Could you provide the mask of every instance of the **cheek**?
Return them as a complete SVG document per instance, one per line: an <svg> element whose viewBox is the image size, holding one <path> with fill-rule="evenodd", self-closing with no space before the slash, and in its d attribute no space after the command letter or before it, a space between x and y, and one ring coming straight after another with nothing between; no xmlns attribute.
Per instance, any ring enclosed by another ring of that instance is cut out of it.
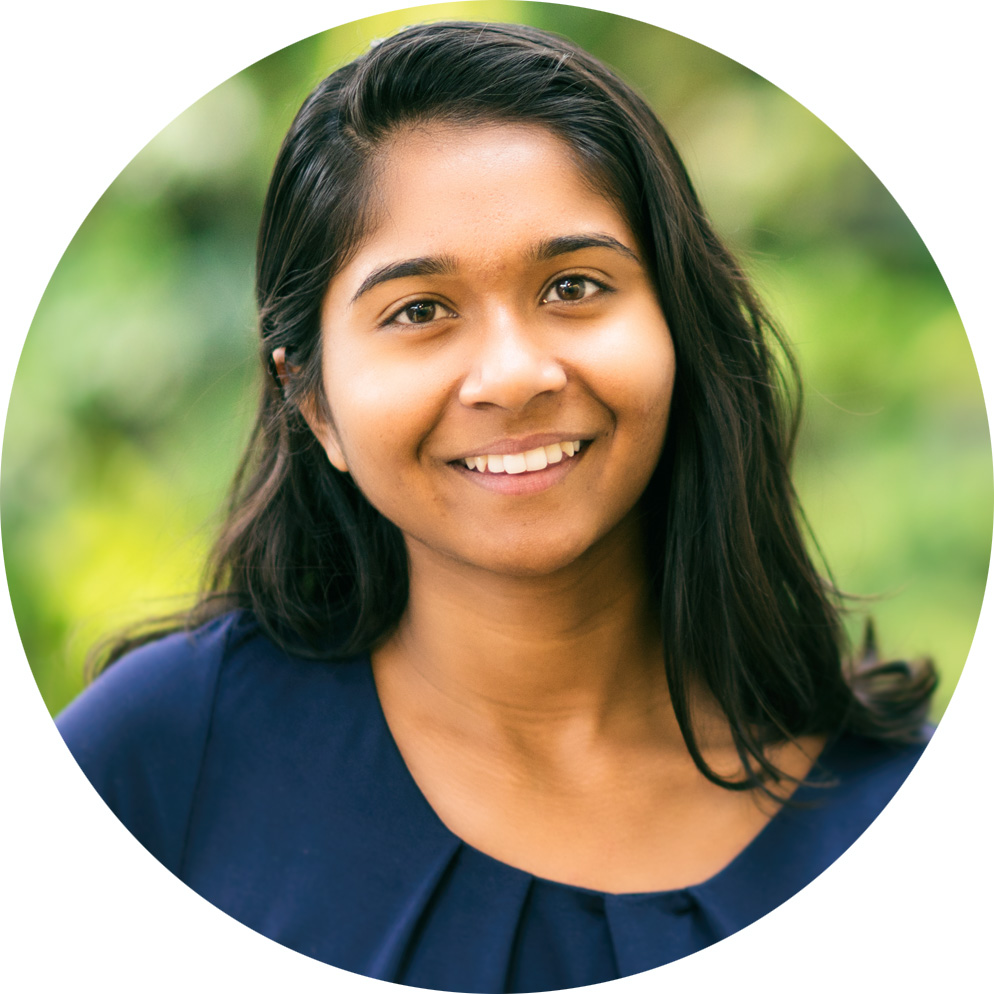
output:
<svg viewBox="0 0 994 994"><path fill-rule="evenodd" d="M675 355L669 331L657 311L650 311L618 324L598 342L597 356L590 356L591 368L597 370L597 383L605 404L616 412L618 419L627 421L629 429L649 439L657 434L661 442L670 408L676 367Z"/></svg>
<svg viewBox="0 0 994 994"><path fill-rule="evenodd" d="M358 355L342 350L328 349L326 362L325 387L336 435L351 472L362 489L382 475L394 476L403 469L402 454L414 454L431 421L432 402L426 387L426 377L412 372L410 363L398 364L380 356Z"/></svg>

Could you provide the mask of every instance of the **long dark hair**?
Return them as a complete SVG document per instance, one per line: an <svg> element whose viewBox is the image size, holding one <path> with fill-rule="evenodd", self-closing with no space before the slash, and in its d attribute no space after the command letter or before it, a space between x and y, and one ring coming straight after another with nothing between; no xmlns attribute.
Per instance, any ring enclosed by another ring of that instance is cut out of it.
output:
<svg viewBox="0 0 994 994"><path fill-rule="evenodd" d="M426 121L525 122L544 127L566 143L601 191L614 202L635 233L673 338L678 370L664 452L641 503L673 707L691 756L709 780L741 790L784 776L764 755L770 743L849 729L878 738L904 741L918 735L936 678L931 665L881 664L869 639L858 661L850 660L840 616L841 596L810 560L789 469L799 416L799 379L789 349L754 295L742 271L711 228L670 138L645 102L605 66L566 40L525 26L447 23L412 27L386 39L321 82L303 104L281 147L265 203L258 244L257 283L262 365L267 371L258 419L233 485L227 518L212 554L203 594L184 624L193 627L232 609L247 610L274 642L295 653L325 658L369 651L395 628L408 602L407 558L401 532L372 507L349 476L333 469L299 412L302 401L328 408L321 381L320 307L331 277L343 266L366 232L368 195L382 141L402 126ZM695 737L689 703L691 682L702 682L726 715L746 774L725 780L707 766ZM270 357L283 347L295 374L281 385ZM165 629L118 643L111 658Z"/></svg>

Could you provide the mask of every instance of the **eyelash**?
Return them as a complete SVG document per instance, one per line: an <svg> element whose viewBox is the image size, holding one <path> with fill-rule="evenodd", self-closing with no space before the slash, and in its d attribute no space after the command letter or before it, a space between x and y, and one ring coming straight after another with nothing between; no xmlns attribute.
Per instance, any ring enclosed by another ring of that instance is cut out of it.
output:
<svg viewBox="0 0 994 994"><path fill-rule="evenodd" d="M613 292L613 288L602 282L587 275L569 273L555 277L546 287L541 298L541 303L557 303L564 304L579 303L599 294ZM570 283L584 283L589 284L596 288L596 292L588 294L576 301L562 300L549 300L550 296L559 284Z"/></svg>
<svg viewBox="0 0 994 994"><path fill-rule="evenodd" d="M454 312L439 301L428 298L412 300L400 307L384 320L381 326L386 327L393 324L412 327L422 324L430 324L440 319L438 315L433 316L430 321L420 322L398 320L404 313L412 308L424 305L429 305L447 312L444 316L454 316Z"/></svg>
<svg viewBox="0 0 994 994"><path fill-rule="evenodd" d="M613 293L613 288L602 282L586 275L576 274L564 274L556 277L548 283L539 301L544 304L551 303L565 304L580 303L600 293ZM408 302L392 313L383 322L381 326L385 327L393 324L415 326L421 324L430 324L441 318L435 315L429 321L419 322L398 320L402 315L412 308L427 305L440 309L446 312L442 317L454 316L454 312L439 301L429 298L425 298ZM589 284L596 288L596 292L586 294L577 301L549 299L557 286L568 282Z"/></svg>

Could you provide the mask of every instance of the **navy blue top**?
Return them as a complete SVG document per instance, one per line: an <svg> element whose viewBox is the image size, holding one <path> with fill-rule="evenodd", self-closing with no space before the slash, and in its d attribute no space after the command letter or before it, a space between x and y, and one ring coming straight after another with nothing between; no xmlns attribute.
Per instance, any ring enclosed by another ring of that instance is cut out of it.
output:
<svg viewBox="0 0 994 994"><path fill-rule="evenodd" d="M730 864L703 884L662 892L612 895L543 879L509 866L464 843L443 825L415 784L392 738L379 703L368 657L344 662L318 662L286 655L242 615L215 620L194 634L177 634L139 649L115 664L62 713L57 724L78 764L111 809L152 854L197 892L231 916L296 951L359 974L414 986L462 992L540 991L586 985L644 971L699 950L756 920L802 888L838 857L875 818L909 773L923 747L890 747L848 735L827 746L813 779L834 778L834 787L801 786L793 797L804 805L783 808Z"/></svg>

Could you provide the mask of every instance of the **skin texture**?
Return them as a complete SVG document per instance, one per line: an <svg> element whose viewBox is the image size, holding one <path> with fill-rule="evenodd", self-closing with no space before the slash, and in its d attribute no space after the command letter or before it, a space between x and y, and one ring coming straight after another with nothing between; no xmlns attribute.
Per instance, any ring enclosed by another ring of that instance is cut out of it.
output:
<svg viewBox="0 0 994 994"><path fill-rule="evenodd" d="M393 139L377 185L379 226L330 286L323 308L325 386L335 424L324 426L322 440L335 467L349 470L372 503L425 552L482 569L536 575L564 567L605 537L635 504L656 464L663 441L675 366L669 333L646 273L634 256L635 240L613 207L584 183L556 141L529 128L409 131ZM465 455L494 452L533 436L592 441L560 485L517 501L481 488L481 476L449 465ZM427 258L452 262L452 273L386 281L352 299L368 275L394 263ZM571 235L611 237L629 249L589 248L536 263L533 256L550 239ZM565 303L549 287L561 276L584 276L581 300ZM435 319L417 324L400 308L419 301L434 302Z"/></svg>
<svg viewBox="0 0 994 994"><path fill-rule="evenodd" d="M331 281L322 310L323 381L331 419L319 417L317 402L303 412L337 470L351 473L372 504L403 531L410 561L410 602L399 628L373 655L374 674L387 721L413 777L442 821L470 845L539 876L610 892L660 890L699 882L720 869L762 829L773 809L705 781L686 752L669 704L635 506L658 460L665 436L676 367L670 332L628 224L582 173L566 145L535 126L433 124L396 133L380 155L374 199L375 223L351 260ZM485 476L463 465L465 456L512 453L567 439L584 442L579 454L541 472ZM694 708L706 757L721 774L738 771L726 727L701 696ZM811 741L779 750L773 758L792 774L803 777L821 743ZM287 374L281 353L273 355L281 375Z"/></svg>

